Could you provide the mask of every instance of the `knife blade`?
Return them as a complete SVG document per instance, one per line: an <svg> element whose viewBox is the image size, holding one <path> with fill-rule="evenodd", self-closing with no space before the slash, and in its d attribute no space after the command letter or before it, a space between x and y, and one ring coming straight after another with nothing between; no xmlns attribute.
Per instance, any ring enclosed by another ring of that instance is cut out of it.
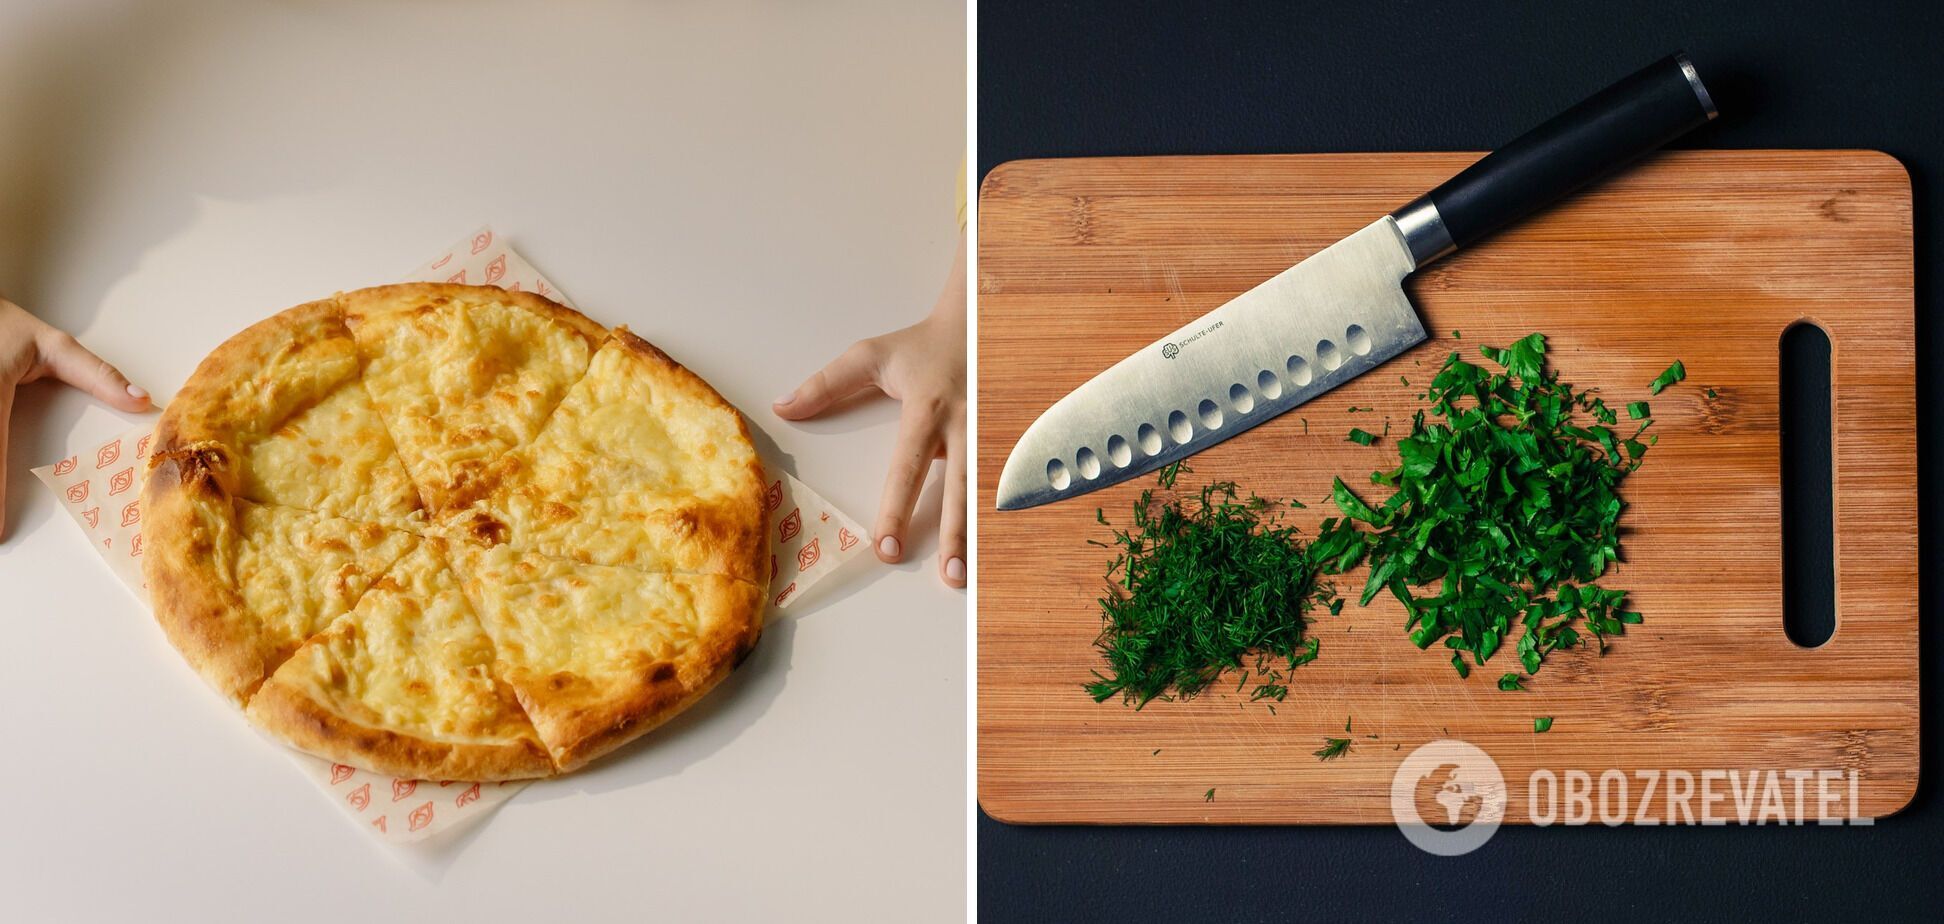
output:
<svg viewBox="0 0 1944 924"><path fill-rule="evenodd" d="M996 505L1001 511L1027 508L1098 490L1191 456L1336 388L1424 341L1426 333L1402 286L1407 275L1658 147L1719 115L1689 58L1678 52L1630 75L1490 154L1424 196L1362 228L1115 364L1055 403L1028 427L1011 452L998 480Z"/></svg>

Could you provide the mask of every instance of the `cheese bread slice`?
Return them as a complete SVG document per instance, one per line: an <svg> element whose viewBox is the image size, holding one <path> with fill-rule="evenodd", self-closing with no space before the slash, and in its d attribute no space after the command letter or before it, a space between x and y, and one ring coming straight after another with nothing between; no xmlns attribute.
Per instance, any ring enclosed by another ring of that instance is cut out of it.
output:
<svg viewBox="0 0 1944 924"><path fill-rule="evenodd" d="M238 706L307 638L349 610L370 585L416 541L411 535L381 526L231 498L196 452L158 455L144 498L145 570L156 617L170 641L212 686Z"/></svg>
<svg viewBox="0 0 1944 924"><path fill-rule="evenodd" d="M479 492L485 468L510 451L531 441L567 390L585 372L590 356L607 331L578 313L539 296L487 287L433 284L405 284L364 289L341 296L363 363L363 382L387 424L427 508L435 513L459 506Z"/></svg>
<svg viewBox="0 0 1944 924"><path fill-rule="evenodd" d="M627 329L618 329L595 354L584 378L574 384L532 444L500 461L490 476L494 485L475 507L445 519L452 537L485 547L505 543L549 555L603 565L625 565L649 571L719 575L755 583L766 581L762 470L741 414L700 378Z"/></svg>
<svg viewBox="0 0 1944 924"><path fill-rule="evenodd" d="M160 452L200 451L234 496L334 515L407 524L418 520L419 498L360 379L359 357L336 300L326 300L297 306L250 327L217 348L208 356L159 420L157 448Z"/></svg>
<svg viewBox="0 0 1944 924"><path fill-rule="evenodd" d="M715 575L649 574L629 568L601 566L521 552L503 544L489 550L453 543L454 564L498 652L498 672L514 690L559 770L568 772L641 735L686 708L722 680L751 651L761 630L763 591L752 583Z"/></svg>
<svg viewBox="0 0 1944 924"><path fill-rule="evenodd" d="M247 711L255 722L299 749L330 760L408 778L467 780L499 780L546 776L555 769L510 690L494 674L495 651L441 553L439 539L423 539L367 591L352 610L306 642L251 697Z"/></svg>

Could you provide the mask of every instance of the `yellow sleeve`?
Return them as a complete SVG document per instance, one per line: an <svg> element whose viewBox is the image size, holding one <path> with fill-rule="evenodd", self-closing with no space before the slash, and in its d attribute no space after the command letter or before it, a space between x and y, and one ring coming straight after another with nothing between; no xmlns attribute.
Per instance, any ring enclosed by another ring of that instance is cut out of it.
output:
<svg viewBox="0 0 1944 924"><path fill-rule="evenodd" d="M957 194L956 198L958 223L961 231L965 230L968 200L966 185L966 163L963 156L957 178Z"/></svg>

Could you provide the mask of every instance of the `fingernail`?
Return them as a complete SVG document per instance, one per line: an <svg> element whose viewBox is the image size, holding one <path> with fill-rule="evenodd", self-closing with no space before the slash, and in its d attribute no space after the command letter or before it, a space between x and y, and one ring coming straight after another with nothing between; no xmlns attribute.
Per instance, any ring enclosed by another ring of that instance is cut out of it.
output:
<svg viewBox="0 0 1944 924"><path fill-rule="evenodd" d="M945 575L950 580L961 582L965 580L966 569L963 559L956 557L951 557L945 564Z"/></svg>
<svg viewBox="0 0 1944 924"><path fill-rule="evenodd" d="M878 547L880 555L886 558L894 560L899 557L901 549L900 541L895 536L887 535L880 540Z"/></svg>
<svg viewBox="0 0 1944 924"><path fill-rule="evenodd" d="M792 403L796 397L796 391L791 391L776 399L773 403L774 406L786 406Z"/></svg>
<svg viewBox="0 0 1944 924"><path fill-rule="evenodd" d="M145 390L135 385L129 384L126 389L128 394L132 397L138 400L145 400L150 397L149 393Z"/></svg>

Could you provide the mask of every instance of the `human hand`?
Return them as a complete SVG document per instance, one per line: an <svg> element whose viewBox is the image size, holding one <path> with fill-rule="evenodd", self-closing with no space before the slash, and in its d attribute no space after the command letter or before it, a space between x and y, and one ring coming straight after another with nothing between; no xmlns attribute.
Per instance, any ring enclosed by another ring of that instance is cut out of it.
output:
<svg viewBox="0 0 1944 924"><path fill-rule="evenodd" d="M939 575L948 586L965 587L967 577L966 552L967 423L965 238L962 232L953 267L930 315L910 327L860 341L775 404L774 412L783 419L800 420L816 416L839 400L873 386L902 403L900 428L874 531L874 545L879 558L888 563L901 561L907 528L932 461L946 459L939 529Z"/></svg>
<svg viewBox="0 0 1944 924"><path fill-rule="evenodd" d="M0 538L4 538L7 442L13 400L18 386L50 375L118 409L135 413L150 407L148 392L131 385L122 374L66 333L47 324L5 298L0 298Z"/></svg>

